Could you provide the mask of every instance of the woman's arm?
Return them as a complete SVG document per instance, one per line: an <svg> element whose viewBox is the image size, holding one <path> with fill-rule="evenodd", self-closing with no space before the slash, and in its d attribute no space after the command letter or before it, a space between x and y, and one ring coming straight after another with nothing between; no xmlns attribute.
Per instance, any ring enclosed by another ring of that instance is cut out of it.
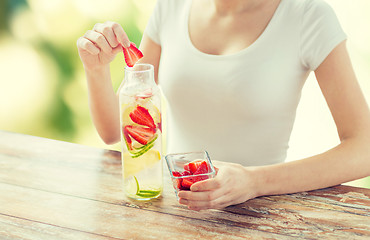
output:
<svg viewBox="0 0 370 240"><path fill-rule="evenodd" d="M225 164L220 170L216 178L193 184L189 192L183 191L179 193L180 203L188 205L190 209L198 210L210 208L221 208L242 202L254 197L265 195L282 194L317 189L335 185L370 175L370 112L356 79L344 42L342 42L328 56L315 72L319 84L336 124L341 143L337 146L324 153L297 161L266 166L256 167L245 167L235 164Z"/></svg>
<svg viewBox="0 0 370 240"><path fill-rule="evenodd" d="M114 144L120 140L119 111L118 95L114 92L112 84L109 65L118 52L122 51L121 43L124 46L129 46L130 42L122 27L117 23L111 22L107 22L102 24L96 24L92 30L87 31L85 35L77 40L77 44L81 60L84 66L87 80L89 105L92 120L100 136L105 143L110 144ZM141 44L141 49L144 55L140 62L152 63L156 70L158 69L160 54L160 46L144 35Z"/></svg>
<svg viewBox="0 0 370 240"><path fill-rule="evenodd" d="M346 47L345 42L341 42L331 53L318 68L315 72L318 83L329 107L337 128L338 134L341 141L339 145L324 153L298 161L272 166L259 168L261 179L268 187L261 189L259 195L276 194L310 190L336 185L341 183L368 176L370 175L370 113L364 97L357 82Z"/></svg>

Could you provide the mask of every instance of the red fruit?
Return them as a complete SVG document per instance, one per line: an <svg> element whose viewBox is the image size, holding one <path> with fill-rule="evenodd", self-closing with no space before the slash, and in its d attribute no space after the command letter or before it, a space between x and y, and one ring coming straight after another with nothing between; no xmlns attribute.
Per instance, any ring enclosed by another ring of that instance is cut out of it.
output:
<svg viewBox="0 0 370 240"><path fill-rule="evenodd" d="M208 165L206 161L203 160L197 167L197 169L194 173L194 175L208 173L209 171Z"/></svg>
<svg viewBox="0 0 370 240"><path fill-rule="evenodd" d="M183 179L182 184L183 187L190 190L191 185L197 182L208 179L210 177L206 176L192 176L194 177L185 178Z"/></svg>
<svg viewBox="0 0 370 240"><path fill-rule="evenodd" d="M129 115L132 121L138 124L146 126L155 130L156 126L152 117L147 109L139 105L138 105L135 110L132 111Z"/></svg>
<svg viewBox="0 0 370 240"><path fill-rule="evenodd" d="M205 160L196 160L189 163L189 170L194 174L202 163L203 162L205 162Z"/></svg>
<svg viewBox="0 0 370 240"><path fill-rule="evenodd" d="M182 174L182 176L188 176L193 174L189 171L185 170Z"/></svg>
<svg viewBox="0 0 370 240"><path fill-rule="evenodd" d="M190 169L189 164L191 163L186 163L186 165L185 163L183 167L185 169L183 170L190 171Z"/></svg>
<svg viewBox="0 0 370 240"><path fill-rule="evenodd" d="M134 149L132 147L132 142L131 137L130 137L128 132L126 128L122 128L124 138L126 142L129 149L130 150Z"/></svg>
<svg viewBox="0 0 370 240"><path fill-rule="evenodd" d="M196 182L208 179L210 177L206 175L202 176L197 176L193 178L195 178L195 182Z"/></svg>
<svg viewBox="0 0 370 240"><path fill-rule="evenodd" d="M190 190L191 185L196 182L194 180L194 179L190 177L189 178L185 178L182 180L182 184L183 190Z"/></svg>
<svg viewBox="0 0 370 240"><path fill-rule="evenodd" d="M136 62L142 58L143 56L142 52L138 49L131 43L130 42L130 46L128 48L122 47L123 49L124 56L127 66L132 67L134 66Z"/></svg>
<svg viewBox="0 0 370 240"><path fill-rule="evenodd" d="M183 180L182 178L181 180L181 184L179 188L177 189L182 190L190 190L190 188L185 187L184 188L182 184Z"/></svg>
<svg viewBox="0 0 370 240"><path fill-rule="evenodd" d="M190 186L194 183L193 182L192 178L177 178L176 180L175 178L176 184L176 188L179 190L190 190ZM178 177L193 175L188 171L185 171L181 173L182 172L174 171L172 173L173 176ZM185 180L185 184L184 182Z"/></svg>
<svg viewBox="0 0 370 240"><path fill-rule="evenodd" d="M172 175L176 177L181 177L182 175L180 172L176 171L172 171Z"/></svg>
<svg viewBox="0 0 370 240"><path fill-rule="evenodd" d="M201 181L209 178L209 176L199 176L199 174L204 174L209 172L209 168L206 160L196 160L195 161L185 164L183 167L185 171L181 172L174 171L172 174L177 177L183 176L184 178L175 179L177 180L176 185L177 185L177 189L182 190L190 190L191 185L199 181ZM188 177L185 176L190 176Z"/></svg>
<svg viewBox="0 0 370 240"><path fill-rule="evenodd" d="M182 190L182 180L181 178L177 178L176 180L175 178L176 184L176 188L180 190ZM180 172L174 171L172 172L173 176L177 177L181 177L182 175Z"/></svg>
<svg viewBox="0 0 370 240"><path fill-rule="evenodd" d="M146 145L153 137L155 133L154 129L128 125L124 127L126 128L125 129L131 137L141 144L144 145Z"/></svg>

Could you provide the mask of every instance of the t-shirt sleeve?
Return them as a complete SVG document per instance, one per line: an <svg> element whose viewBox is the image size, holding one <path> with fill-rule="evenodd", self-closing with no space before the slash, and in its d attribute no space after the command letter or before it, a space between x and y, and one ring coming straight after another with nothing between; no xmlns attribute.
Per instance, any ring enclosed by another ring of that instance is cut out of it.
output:
<svg viewBox="0 0 370 240"><path fill-rule="evenodd" d="M157 1L151 16L145 29L144 34L145 34L150 37L153 41L160 45L161 45L160 31L161 31L163 12L164 14L165 10L164 8L166 3L165 4L163 0L157 0Z"/></svg>
<svg viewBox="0 0 370 240"><path fill-rule="evenodd" d="M301 56L303 65L311 70L316 70L319 66L337 45L346 39L346 35L343 30L334 11L327 3L322 0L308 0L306 3L305 10L303 15L301 33Z"/></svg>

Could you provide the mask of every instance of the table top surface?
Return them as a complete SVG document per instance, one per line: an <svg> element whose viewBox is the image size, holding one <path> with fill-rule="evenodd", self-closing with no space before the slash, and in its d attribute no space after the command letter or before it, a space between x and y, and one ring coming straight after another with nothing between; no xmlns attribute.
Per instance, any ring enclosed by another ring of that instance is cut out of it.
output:
<svg viewBox="0 0 370 240"><path fill-rule="evenodd" d="M121 161L120 152L84 146L60 141L3 131L0 131L0 239L298 239L370 239L370 189L359 188L342 185L319 190L285 195L260 197L222 210L191 211L177 202L169 176L168 171L164 171L164 191L162 197L148 202L142 202L131 200L125 197L122 190Z"/></svg>

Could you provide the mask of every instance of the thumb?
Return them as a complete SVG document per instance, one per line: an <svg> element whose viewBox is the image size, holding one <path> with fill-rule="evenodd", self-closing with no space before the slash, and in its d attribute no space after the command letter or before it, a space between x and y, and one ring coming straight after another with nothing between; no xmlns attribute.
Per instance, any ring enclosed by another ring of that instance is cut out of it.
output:
<svg viewBox="0 0 370 240"><path fill-rule="evenodd" d="M112 49L112 52L114 55L124 50L121 48L123 48L120 44L118 46Z"/></svg>

